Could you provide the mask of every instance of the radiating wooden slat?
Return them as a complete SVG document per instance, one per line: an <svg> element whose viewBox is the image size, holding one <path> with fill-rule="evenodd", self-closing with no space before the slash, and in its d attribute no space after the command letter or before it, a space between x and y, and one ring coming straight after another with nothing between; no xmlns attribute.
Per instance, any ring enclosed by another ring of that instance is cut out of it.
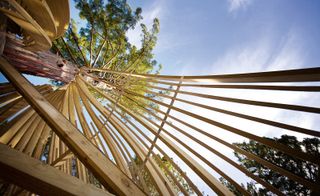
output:
<svg viewBox="0 0 320 196"><path fill-rule="evenodd" d="M100 128L100 132L104 138L109 147L110 151L111 149L112 154L116 161L120 169L129 175L131 175L128 173L130 173L128 169L125 165L125 162L122 156L120 155L110 134L105 128L89 104L88 99L89 99L94 106L98 106L101 104L92 96L87 88L82 88L86 86L84 86L79 78L76 78L78 90L82 92L83 93L78 93L80 96L83 103L91 118L96 125L96 126ZM101 112L103 111L103 107L101 105L100 109L99 107L97 109Z"/></svg>
<svg viewBox="0 0 320 196"><path fill-rule="evenodd" d="M36 146L40 139L42 132L44 131L46 126L47 126L45 122L42 120L39 124L39 128L36 128L36 129L31 138L28 142L27 145L23 151L23 152L27 154L32 155L36 148ZM58 98L52 101L53 106L57 108L61 105L61 101L62 97L60 99L58 96ZM63 95L62 93L61 97Z"/></svg>
<svg viewBox="0 0 320 196"><path fill-rule="evenodd" d="M216 179L204 169L202 165L201 165L196 161L189 155L185 153L182 149L175 144L169 139L165 136L161 134L159 138L186 163L191 168L217 193L223 195L231 195L233 194ZM119 104L117 105L124 111L131 116L147 129L154 134L157 132L144 121L141 119L135 114ZM98 92L107 99L114 103L116 101L107 95L96 89L97 93Z"/></svg>
<svg viewBox="0 0 320 196"><path fill-rule="evenodd" d="M24 78L4 59L0 57L0 68L9 81L16 87L18 91L46 121L48 125L52 128L75 154L94 174L104 186L119 194L136 195L143 195L144 193L123 173L114 165L100 153L100 151L93 146L69 121L50 104L44 99L42 95L38 93L30 83Z"/></svg>
<svg viewBox="0 0 320 196"><path fill-rule="evenodd" d="M287 176L292 179L296 180L296 181L309 187L312 189L317 189L314 183L311 182L291 173L291 172L285 170L273 164L266 161L255 155L249 153L224 141L197 128L185 122L174 117L169 115L169 117L193 129L198 131L203 134L231 148L235 151L245 155L258 162L273 169L275 171L279 172L279 173ZM245 170L242 169L244 168L239 167L236 165L234 165L232 161L228 161L226 157L216 151L198 140L197 142L201 144L206 148L210 150L234 166L239 169L244 173L254 179L258 182L262 184L270 190L279 195L283 194L268 184L263 181ZM189 137L188 134L177 127L170 123L171 124L167 124L180 132L181 132ZM165 113L157 109L154 109L158 112L163 114ZM174 137L171 133L170 136ZM193 138L194 141L197 138ZM188 148L188 145L184 147Z"/></svg>
<svg viewBox="0 0 320 196"><path fill-rule="evenodd" d="M316 67L317 68L311 68L291 70L278 71L262 72L253 73L237 74L211 75L207 76L206 75L202 76L184 76L184 82L209 82L232 83L256 83L261 82L259 83L266 82L302 82L319 81L320 73L320 68ZM143 74L131 74L132 77L145 78L155 79L162 80L180 80L180 76L161 75ZM112 73L123 75L130 75L130 73L104 69L93 68L89 70L92 71Z"/></svg>
<svg viewBox="0 0 320 196"><path fill-rule="evenodd" d="M227 97L219 96L205 94L197 93L186 91L179 91L179 93L187 95L191 95L197 97L212 99L222 101L238 103L251 105L260 106L277 108L282 109L298 111L314 113L319 114L320 112L320 108L314 107L303 106L297 105L286 104L270 102L257 101L244 99L235 98L231 98ZM162 88L158 87L155 89L160 89L165 90ZM173 91L169 89L168 89L168 91Z"/></svg>
<svg viewBox="0 0 320 196"><path fill-rule="evenodd" d="M162 129L166 122L168 116L177 96L183 79L183 76L182 76L174 92L174 94L171 98L170 96L171 100L168 108L167 109L166 113L164 114L164 118L159 120L161 120L161 125L160 125L153 141L151 144L150 149L149 147L148 153L143 163L144 165L147 162L152 150L153 150L155 144L159 136Z"/></svg>
<svg viewBox="0 0 320 196"><path fill-rule="evenodd" d="M320 137L320 132L318 131L303 128L279 122L277 122L257 117L239 113L214 107L210 106L211 105L206 105L194 102L179 98L176 98L177 101L181 102L200 107L214 111L222 113L227 114L245 119L254 121L273 126L280 128L286 129L297 132L314 136L319 137ZM167 95L154 92L146 90L148 91L145 92L154 94L160 97L169 98Z"/></svg>
<svg viewBox="0 0 320 196"><path fill-rule="evenodd" d="M155 146L156 147L158 151L159 150L161 154L163 154L168 161L172 164L175 169L177 169L182 177L187 181L189 186L194 190L197 195L202 195L202 194L189 178L186 175L172 160L156 143ZM148 146L143 140L142 138L138 136L136 132L131 129L127 124L124 124L124 125L138 140L140 142L147 148ZM150 144L153 141L147 137L135 124L130 121L132 120L127 120L128 123L132 126L147 140L148 140ZM120 117L124 119L124 116L120 113L115 110L115 111ZM119 121L121 120L115 115L115 118ZM108 109L106 106L105 108L108 110ZM153 155L156 155L153 153L152 151ZM110 110L109 111L110 113Z"/></svg>
<svg viewBox="0 0 320 196"><path fill-rule="evenodd" d="M171 109L182 113L189 116L208 123L220 128L224 129L237 134L257 141L273 148L275 148L295 157L315 163L319 163L320 160L316 157L312 155L309 155L305 153L299 151L295 151L295 150L282 144L263 138L236 128L222 123L202 116L196 114L180 108L172 106ZM154 102L163 106L168 107L169 105L153 99L146 97L144 97L139 94L132 92L129 93L131 94L140 97L142 97L146 99Z"/></svg>
<svg viewBox="0 0 320 196"><path fill-rule="evenodd" d="M218 84L198 84L190 83L186 83L181 85L181 87L190 87L209 88L229 89L237 89L256 90L268 90L287 91L296 91L315 92L319 92L320 90L320 86L293 86L273 85L243 85L239 84L235 85L230 84L226 85ZM171 86L175 86L179 83L172 82L156 81L156 83L161 84L169 85ZM152 88L157 86L147 84L147 86Z"/></svg>

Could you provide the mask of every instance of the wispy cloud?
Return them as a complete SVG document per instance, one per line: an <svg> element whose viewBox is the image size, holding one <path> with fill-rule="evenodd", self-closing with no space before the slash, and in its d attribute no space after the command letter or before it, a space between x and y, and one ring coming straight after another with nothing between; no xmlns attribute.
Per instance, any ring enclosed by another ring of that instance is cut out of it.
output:
<svg viewBox="0 0 320 196"><path fill-rule="evenodd" d="M229 6L229 12L235 12L242 9L246 9L248 5L249 6L252 2L252 0L228 0Z"/></svg>
<svg viewBox="0 0 320 196"><path fill-rule="evenodd" d="M255 72L291 69L304 68L307 61L307 56L304 52L303 40L300 37L298 32L293 29L279 39L274 39L271 32L257 39L243 45L238 45L228 51L213 63L211 73L238 73ZM291 92L272 92L272 91L260 93L255 91L250 92L230 94L224 92L220 92L226 96L239 96L242 98L247 99L262 100L262 101L304 105L310 105L315 104L314 95L306 93L302 94ZM279 110L273 109L268 112L269 119L272 120L282 121L291 124L296 124L298 118L304 118L308 114L304 114L297 112L290 112L283 110ZM307 128L314 129L316 119L311 116L307 116L310 121L297 125ZM256 110L247 106L244 106L243 110L258 116L263 116L264 110ZM279 133L273 135L270 129L264 129L263 134L270 137L282 134Z"/></svg>
<svg viewBox="0 0 320 196"><path fill-rule="evenodd" d="M280 38L276 39L272 36L272 33L267 33L252 40L248 42L238 43L233 47L225 52L222 56L213 62L212 66L212 73L227 73L261 71L267 71L283 69L288 69L299 68L303 67L306 60L303 50L303 44L298 34L293 30L284 35Z"/></svg>

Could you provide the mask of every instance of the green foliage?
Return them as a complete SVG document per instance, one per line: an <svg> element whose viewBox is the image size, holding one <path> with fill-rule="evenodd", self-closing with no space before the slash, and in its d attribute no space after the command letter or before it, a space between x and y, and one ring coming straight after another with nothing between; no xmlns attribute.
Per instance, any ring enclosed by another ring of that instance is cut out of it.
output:
<svg viewBox="0 0 320 196"><path fill-rule="evenodd" d="M63 38L56 40L52 49L55 52L59 53L66 59L75 63L80 67L85 66L89 68L95 68L115 70L141 74L152 73L158 74L162 66L155 60L152 52L156 44L159 31L159 20L155 18L151 29L148 29L145 24L141 24L141 48L137 48L128 41L126 34L129 29L134 29L138 23L142 19L141 15L142 11L140 7L133 11L125 0L109 0L107 3L102 0L75 0L75 5L79 12L80 17L85 24L78 30L76 22L72 19L68 29ZM141 80L137 81L133 77L107 73L92 72L90 74L106 83L116 87L118 91L114 91L112 95L119 94L122 88L144 95L147 89L146 82ZM139 108L137 104L133 102L125 96L121 96L120 103L126 107L136 111L143 112ZM136 98L145 105L156 107L153 103L144 99ZM103 98L96 93L97 98Z"/></svg>
<svg viewBox="0 0 320 196"><path fill-rule="evenodd" d="M152 177L150 175L146 169L143 165L143 160L142 162L139 158L135 157L130 165L130 170L132 174L134 181L139 185L150 195L158 195L158 193L155 186L154 185ZM151 156L150 158L154 159L160 168L165 174L168 178L170 182L178 195L180 191L179 187L175 184L173 180L167 172L165 168L166 167L173 175L182 186L190 195L194 193L190 186L189 185L182 176L175 168L166 157L161 157L159 154L155 156Z"/></svg>
<svg viewBox="0 0 320 196"><path fill-rule="evenodd" d="M159 167L162 169L165 174L169 179L170 183L171 182L177 193L179 192L179 188L178 187L174 182L170 175L168 174L164 168L164 167L168 168L168 169L182 186L190 195L194 193L190 186L185 180L182 176L175 168L165 156L161 157L160 155L156 155L158 158L155 159L159 160L158 162ZM159 163L159 161L161 161L161 163Z"/></svg>
<svg viewBox="0 0 320 196"><path fill-rule="evenodd" d="M140 50L136 46L129 44L126 34L129 29L133 29L142 17L141 15L142 11L139 7L133 12L125 0L110 0L106 3L101 0L75 0L76 6L79 11L80 18L84 21L85 25L78 30L75 22L73 19L64 37L64 39L69 47L70 53L61 40L55 41L55 48L60 50L63 56L71 60L70 52L75 58L77 63L81 66L87 65L100 68L106 68L123 71L130 71L134 70L135 73L149 73L157 66L157 62L153 58L152 51L156 44L157 38L159 31L159 19L154 19L151 31L143 24L141 24L142 32L142 46ZM162 67L159 64L159 69Z"/></svg>
<svg viewBox="0 0 320 196"><path fill-rule="evenodd" d="M249 141L251 142L236 143L237 146L262 158L272 163L312 182L319 182L319 166L309 162L292 157L284 153L254 141ZM251 172L281 191L286 195L311 195L311 190L304 186L276 172L253 160L249 159L243 155L236 152L234 153L241 165L248 169ZM270 139L290 147L298 151L305 152L320 158L320 140L317 138L304 138L303 141L298 141L295 136L282 135L281 138L276 138ZM273 195L269 191L262 187L257 185L253 182L249 182L246 186L247 190L253 195ZM224 179L221 178L222 183L226 185L231 191L237 195L241 195L241 193L235 189L235 187Z"/></svg>

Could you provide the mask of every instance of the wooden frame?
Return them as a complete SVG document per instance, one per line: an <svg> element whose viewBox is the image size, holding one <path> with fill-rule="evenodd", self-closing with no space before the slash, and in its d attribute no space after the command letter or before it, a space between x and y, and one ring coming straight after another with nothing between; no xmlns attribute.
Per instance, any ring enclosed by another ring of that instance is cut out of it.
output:
<svg viewBox="0 0 320 196"><path fill-rule="evenodd" d="M112 195L112 194L97 188L92 185L87 184L76 178L66 174L50 166L46 165L41 162L22 153L12 149L7 146L3 144L0 144L0 177L5 180L18 185L26 189L38 194L43 195L50 195L54 196L59 195L102 195Z"/></svg>

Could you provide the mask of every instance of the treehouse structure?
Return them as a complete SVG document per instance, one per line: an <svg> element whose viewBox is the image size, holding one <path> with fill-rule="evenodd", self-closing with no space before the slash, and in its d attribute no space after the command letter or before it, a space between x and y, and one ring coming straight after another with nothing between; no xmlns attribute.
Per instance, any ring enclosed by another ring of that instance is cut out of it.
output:
<svg viewBox="0 0 320 196"><path fill-rule="evenodd" d="M134 69L129 71L120 71L91 66L94 60L90 60L86 66L81 66L49 51L52 46L52 41L61 37L69 25L69 2L65 0L44 0L40 1L22 0L0 0L1 44L0 70L9 82L0 84L0 194L7 195L173 195L202 195L204 186L219 195L232 195L229 189L218 180L220 176L232 184L242 195L250 195L238 179L242 176L254 181L277 195L285 195L285 193L262 179L255 173L242 166L232 158L232 152L236 152L293 181L309 189L311 194L319 194L320 190L319 182L313 182L264 159L235 145L223 135L238 137L248 140L252 140L295 158L303 160L319 167L320 159L316 156L303 151L298 151L262 136L260 130L264 128L287 133L298 133L313 137L320 137L320 132L299 126L299 121L295 125L267 118L275 111L285 111L289 115L299 114L319 119L320 108L310 105L289 103L284 100L274 103L273 98L279 93L299 93L303 96L308 93L319 93L320 68L275 71L269 72L198 76L184 76L137 74ZM63 86L54 89L51 85L33 86L21 73L45 77L63 82ZM242 93L262 94L271 91L273 95L264 100L255 100L215 94L219 90ZM237 124L241 120L251 125L251 130L244 129ZM143 92L135 90L138 85L146 87ZM223 121L215 115L223 115L227 120ZM246 112L247 108L252 108L253 113Z"/></svg>

